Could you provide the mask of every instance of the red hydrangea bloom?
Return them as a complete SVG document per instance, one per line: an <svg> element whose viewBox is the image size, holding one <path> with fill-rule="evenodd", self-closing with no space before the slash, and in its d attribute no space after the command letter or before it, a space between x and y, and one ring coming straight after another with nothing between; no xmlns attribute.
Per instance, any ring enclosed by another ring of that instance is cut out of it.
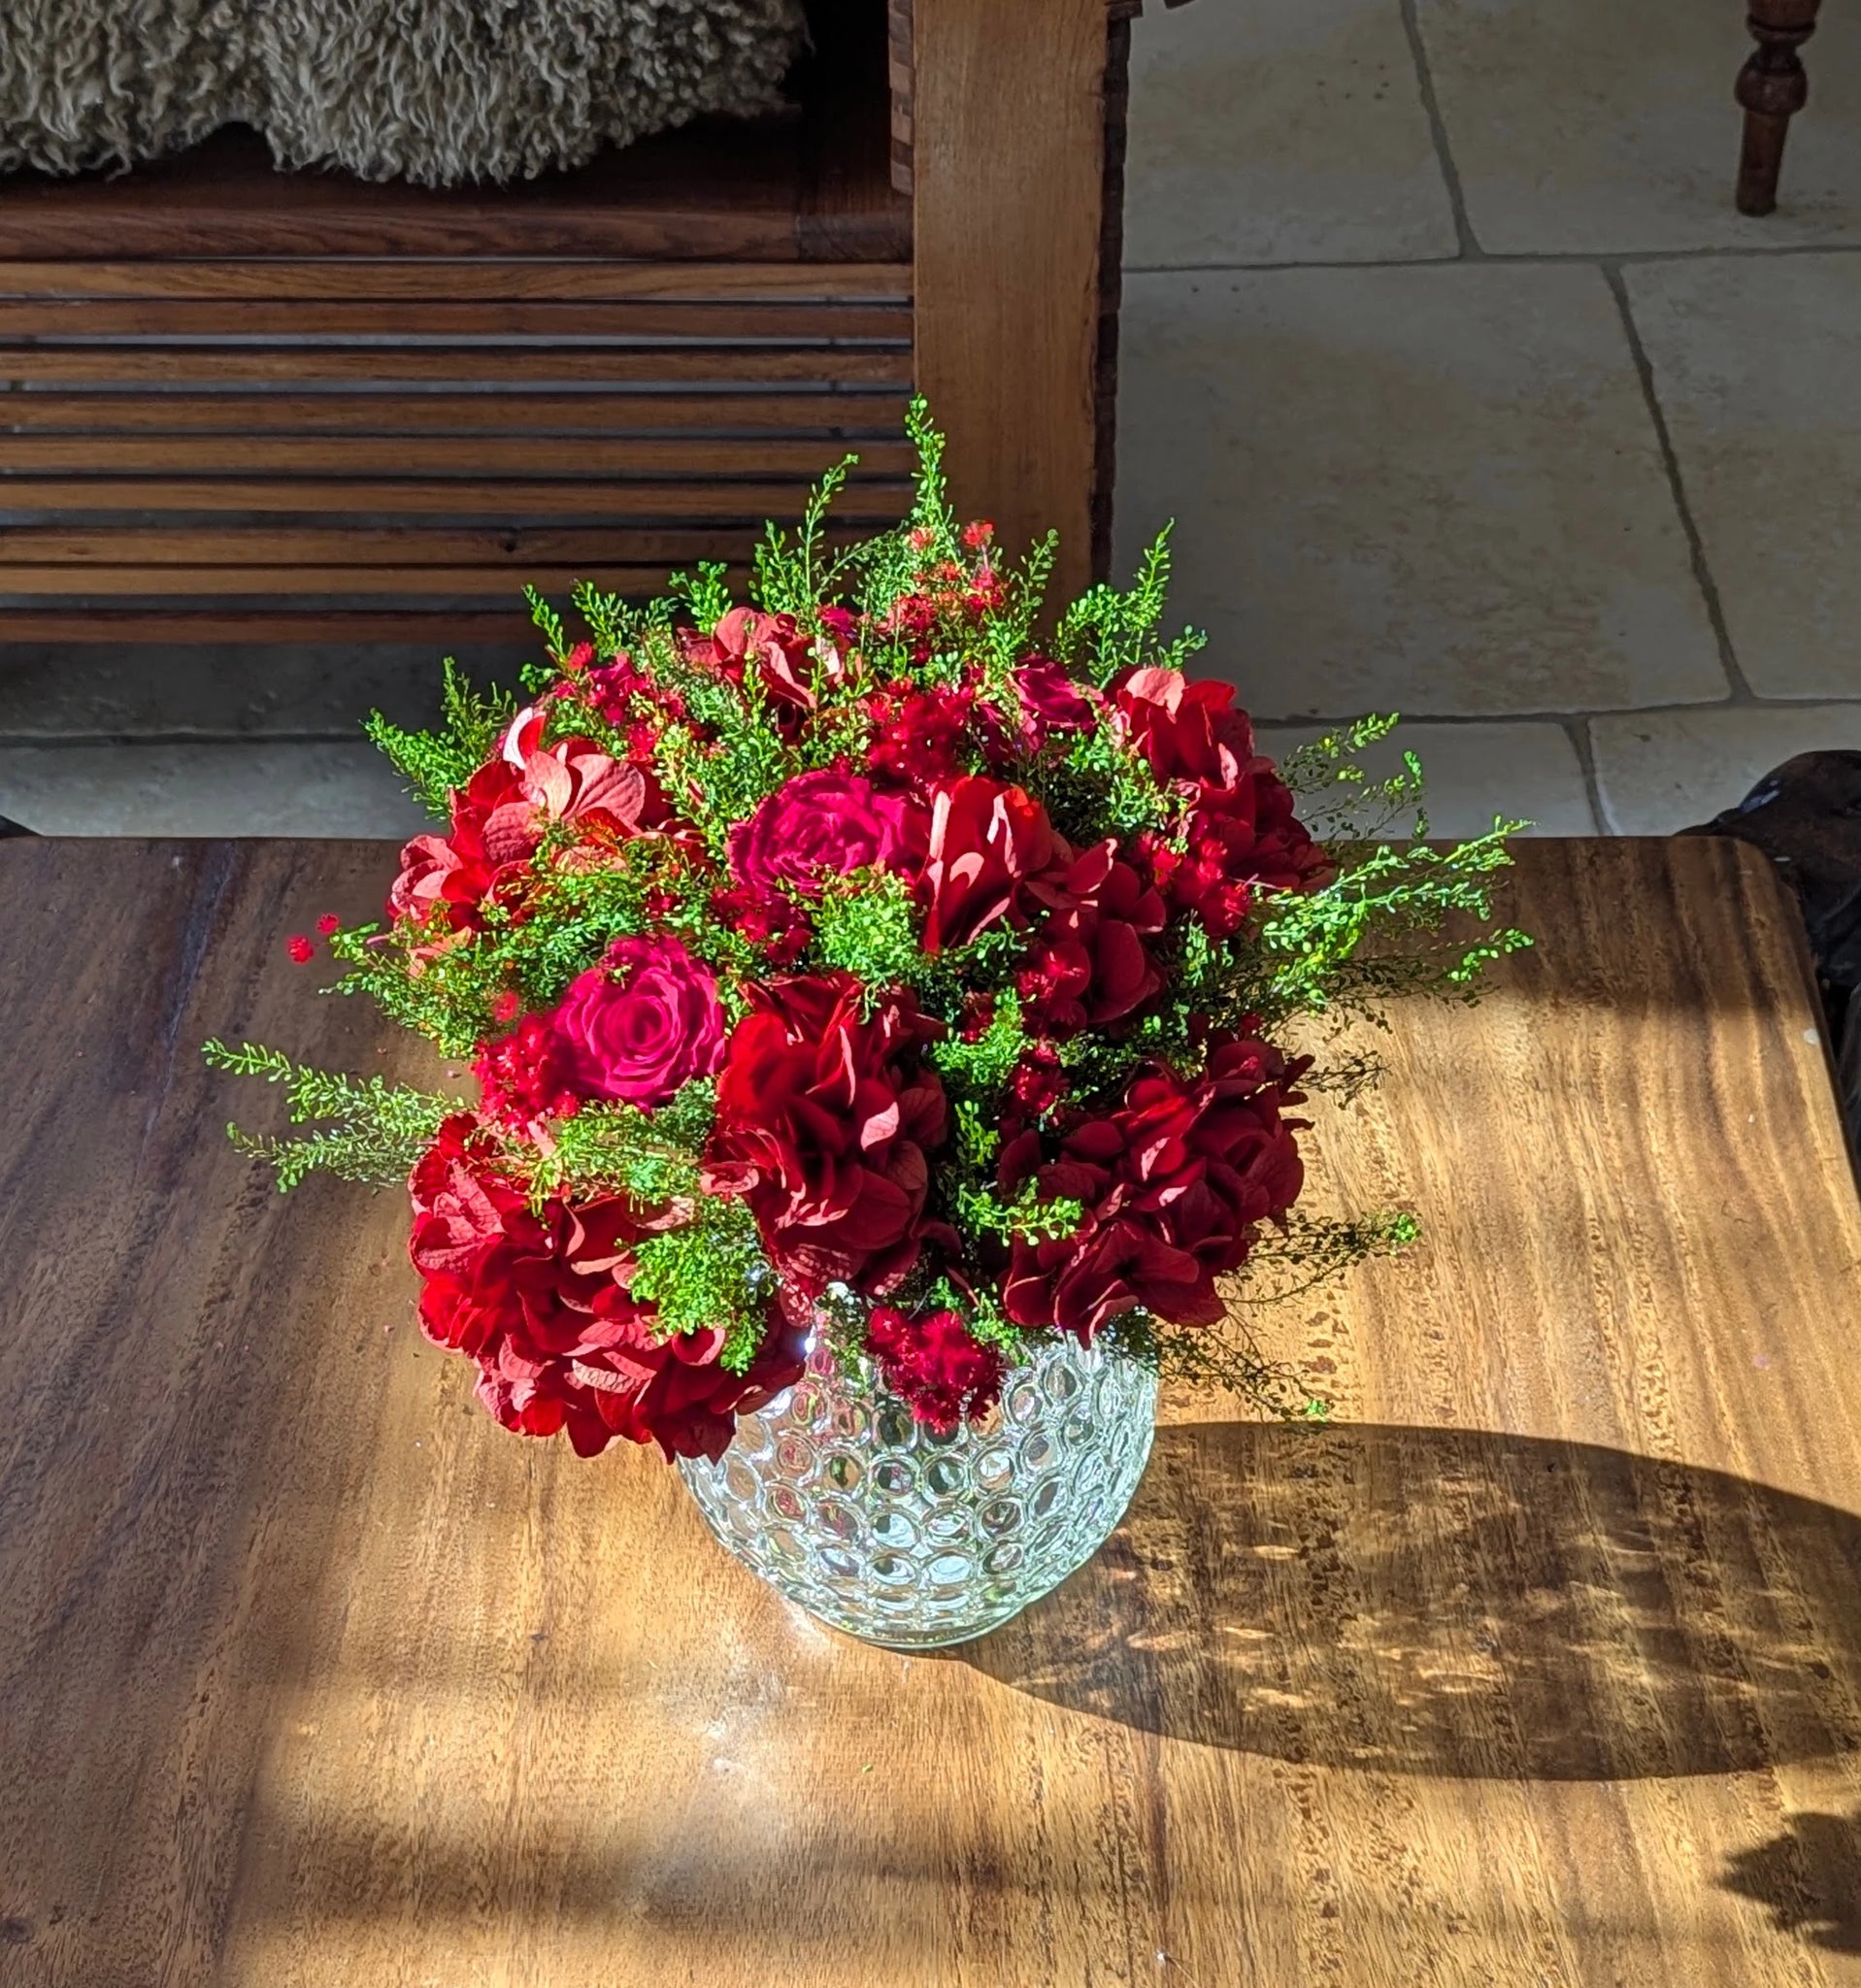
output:
<svg viewBox="0 0 1861 1988"><path fill-rule="evenodd" d="M1048 1044L1033 1043L1023 1053L1011 1076L1009 1086L1010 1095L1022 1113L1033 1120L1043 1117L1060 1102L1066 1091L1066 1077L1057 1053Z"/></svg>
<svg viewBox="0 0 1861 1988"><path fill-rule="evenodd" d="M1016 1236L1003 1288L1003 1309L1019 1326L1057 1326L1086 1341L1118 1314L1142 1307L1169 1323L1191 1326L1216 1323L1225 1313L1213 1280L1245 1263L1260 1223L1282 1216L1299 1195L1304 1176L1294 1135L1304 1124L1281 1113L1301 1099L1292 1085L1305 1067L1261 1041L1228 1040L1213 1048L1205 1076L1189 1081L1162 1070L1134 1080L1116 1111L1074 1126L1061 1140L1058 1158L1044 1162L1040 1133L1024 1131L1006 1145L999 1161L999 1184L1011 1195L1034 1177L1042 1199L1068 1198L1083 1203L1085 1217L1073 1236L1042 1242Z"/></svg>
<svg viewBox="0 0 1861 1988"><path fill-rule="evenodd" d="M921 692L901 681L867 699L866 709L876 727L867 761L874 771L919 787L958 776L962 769L958 747L972 719L974 693L940 685Z"/></svg>
<svg viewBox="0 0 1861 1988"><path fill-rule="evenodd" d="M891 994L862 1020L866 992L849 974L779 979L746 988L754 1011L735 1028L718 1083L715 1126L707 1157L708 1189L743 1197L754 1213L770 1262L800 1298L814 1298L837 1280L877 1296L890 1290L916 1262L928 1234L955 1241L923 1221L930 1177L926 1154L947 1137L947 1103L941 1083L919 1053L942 1030L906 992Z"/></svg>
<svg viewBox="0 0 1861 1988"><path fill-rule="evenodd" d="M922 942L926 954L967 943L999 918L1023 929L1030 921L1031 885L1055 882L1075 861L1071 847L1055 831L1043 807L1023 790L983 776L971 776L938 786L933 799L928 853L922 872L922 891L928 905Z"/></svg>
<svg viewBox="0 0 1861 1988"><path fill-rule="evenodd" d="M849 875L862 869L889 869L914 877L923 861L929 820L922 803L910 794L883 789L862 776L820 769L796 776L767 797L729 835L729 861L734 878L745 887L771 895L786 889L817 898L826 877Z"/></svg>
<svg viewBox="0 0 1861 1988"><path fill-rule="evenodd" d="M627 729L634 717L633 704L636 697L649 698L659 714L669 717L679 714L672 707L677 695L661 692L626 652L618 652L606 665L590 665L582 672L578 682L572 685L602 718L617 729Z"/></svg>
<svg viewBox="0 0 1861 1988"><path fill-rule="evenodd" d="M1296 816L1294 797L1267 759L1255 753L1250 721L1233 703L1233 686L1213 681L1189 682L1177 671L1147 669L1130 673L1116 689L1114 703L1121 723L1161 782L1192 784L1197 799L1186 825L1186 852L1178 852L1145 838L1153 879L1175 909L1197 913L1214 938L1227 938L1245 922L1258 890L1302 890L1317 886L1333 873L1329 859Z"/></svg>
<svg viewBox="0 0 1861 1988"><path fill-rule="evenodd" d="M777 1322L746 1374L732 1374L717 1364L724 1337L719 1331L655 1340L653 1311L627 1295L638 1242L680 1221L678 1210L645 1211L618 1196L574 1206L555 1198L534 1212L524 1192L498 1173L493 1149L469 1117L448 1119L409 1182L415 1214L409 1251L423 1283L418 1316L429 1339L470 1356L480 1369L479 1399L506 1428L541 1437L566 1431L578 1454L594 1455L615 1437L658 1443L666 1456L720 1456L735 1430L735 1419L800 1378L803 1336Z"/></svg>
<svg viewBox="0 0 1861 1988"><path fill-rule="evenodd" d="M573 1084L571 1069L549 1022L539 1016L525 1016L511 1034L482 1045L473 1067L481 1085L484 1112L498 1122L519 1130L548 1118L574 1115L582 1101Z"/></svg>
<svg viewBox="0 0 1861 1988"><path fill-rule="evenodd" d="M709 906L714 914L735 928L740 935L764 948L776 965L792 965L813 940L813 927L791 900L776 890L732 885L715 888L710 895Z"/></svg>
<svg viewBox="0 0 1861 1988"><path fill-rule="evenodd" d="M1132 866L1116 857L1114 844L1109 841L1082 853L1054 883L1037 882L1031 894L1052 904L1017 984L1032 1023L1045 1034L1065 1038L1090 1025L1108 1025L1131 1015L1163 988L1163 977L1145 942L1163 930L1167 913L1162 898Z"/></svg>
<svg viewBox="0 0 1861 1988"><path fill-rule="evenodd" d="M885 1385L909 1405L915 1419L943 1435L950 1434L965 1417L981 1418L999 1399L1006 1367L1001 1352L973 1339L957 1313L947 1310L912 1319L894 1308L875 1308L868 1321L868 1348L879 1364Z"/></svg>
<svg viewBox="0 0 1861 1988"><path fill-rule="evenodd" d="M582 1097L629 1103L648 1112L669 1101L687 1081L714 1074L723 1056L725 1026L714 975L673 934L616 939L599 965L572 981L548 1022L560 1067Z"/></svg>

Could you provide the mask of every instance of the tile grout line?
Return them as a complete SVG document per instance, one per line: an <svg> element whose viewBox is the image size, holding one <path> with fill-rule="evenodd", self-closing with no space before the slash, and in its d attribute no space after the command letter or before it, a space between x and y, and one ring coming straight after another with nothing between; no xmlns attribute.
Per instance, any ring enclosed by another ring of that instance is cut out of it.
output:
<svg viewBox="0 0 1861 1988"><path fill-rule="evenodd" d="M1449 202L1457 239L1459 260L1483 260L1483 252L1471 225L1458 168L1453 158L1428 61L1418 17L1418 0L1399 0L1399 11L1414 67L1418 92L1431 134L1438 165Z"/></svg>
<svg viewBox="0 0 1861 1988"><path fill-rule="evenodd" d="M1408 256L1342 258L1315 257L1276 260L1149 264L1127 262L1122 267L1125 276L1251 273L1279 273L1298 270L1355 271L1454 266L1468 260L1502 268L1540 266L1590 266L1602 261L1622 267L1713 260L1752 261L1809 256L1861 256L1861 244L1795 244L1771 247L1727 245L1669 249L1488 251L1476 246L1472 253L1416 254Z"/></svg>
<svg viewBox="0 0 1861 1988"><path fill-rule="evenodd" d="M1605 259L1597 265L1614 299L1652 425L1678 516L1688 546L1692 566L1715 639L1721 665L1729 683L1732 703L1755 702L1753 691L1738 661L1717 586L1709 567L1705 545L1685 492L1680 466L1665 413L1660 402L1652 362L1634 317L1627 287L1619 263Z"/></svg>
<svg viewBox="0 0 1861 1988"><path fill-rule="evenodd" d="M1600 835L1616 834L1610 821L1602 796L1588 714L1569 717L1562 726L1577 756L1596 830Z"/></svg>
<svg viewBox="0 0 1861 1988"><path fill-rule="evenodd" d="M1754 697L1747 699L1725 697L1713 700L1696 699L1666 704L1574 711L1544 710L1457 712L1414 712L1401 714L1404 728L1491 725L1564 725L1605 719L1621 719L1734 710L1761 712L1797 711L1833 707L1861 709L1861 695L1786 699ZM1286 716L1248 712L1256 731L1316 728L1343 728L1364 715L1361 710L1346 714L1310 713Z"/></svg>

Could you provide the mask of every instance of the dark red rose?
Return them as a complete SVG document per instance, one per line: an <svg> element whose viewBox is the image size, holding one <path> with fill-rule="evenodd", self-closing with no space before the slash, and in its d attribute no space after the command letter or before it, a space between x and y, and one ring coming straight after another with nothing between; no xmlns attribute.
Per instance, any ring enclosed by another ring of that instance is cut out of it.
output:
<svg viewBox="0 0 1861 1988"><path fill-rule="evenodd" d="M946 1094L919 1051L942 1031L904 992L883 998L864 1020L865 990L847 974L781 979L746 988L756 1010L735 1029L718 1084L715 1127L707 1157L706 1183L709 1190L744 1197L755 1215L770 1261L795 1293L812 1299L837 1280L876 1296L887 1292L915 1263L928 1233L923 1217L929 1183L927 1152L941 1144L947 1132Z"/></svg>
<svg viewBox="0 0 1861 1988"><path fill-rule="evenodd" d="M725 1026L715 979L709 967L693 958L677 936L660 934L615 940L601 963L573 981L548 1021L569 1081L582 1097L625 1102L649 1111L668 1102L687 1081L714 1074L723 1056Z"/></svg>
<svg viewBox="0 0 1861 1988"><path fill-rule="evenodd" d="M1301 1098L1292 1086L1306 1065L1256 1040L1229 1040L1214 1045L1204 1077L1186 1081L1164 1070L1135 1079L1117 1110L1069 1129L1054 1159L1044 1162L1041 1136L1030 1129L1012 1140L999 1158L999 1184L1011 1195L1034 1177L1041 1199L1067 1198L1084 1204L1085 1219L1070 1238L1039 1242L1016 1236L1003 1290L1004 1310L1019 1326L1057 1326L1086 1340L1119 1314L1140 1307L1171 1324L1215 1324L1225 1313L1213 1280L1245 1263L1261 1223L1281 1217L1302 1190L1303 1172L1294 1135L1304 1124L1281 1113Z"/></svg>
<svg viewBox="0 0 1861 1988"><path fill-rule="evenodd" d="M1055 881L1074 861L1074 851L1054 830L1043 807L1022 790L983 776L969 776L938 787L933 798L928 856L922 871L922 890L928 908L922 942L926 954L965 944L1000 918L1025 928L1034 900L1030 886Z"/></svg>
<svg viewBox="0 0 1861 1988"><path fill-rule="evenodd" d="M868 1322L868 1348L878 1363L886 1386L908 1404L915 1419L941 1434L951 1434L963 1419L981 1419L998 1402L1006 1367L1000 1351L975 1341L956 1312L947 1310L910 1319L896 1308L875 1308Z"/></svg>
<svg viewBox="0 0 1861 1988"><path fill-rule="evenodd" d="M1032 1024L1043 1033L1064 1039L1086 1027L1110 1024L1130 1015L1162 989L1163 977L1145 942L1162 930L1166 920L1165 903L1131 865L1115 857L1115 845L1109 841L1082 853L1054 882L1036 884L1033 894L1054 906L1042 924L1017 985Z"/></svg>
<svg viewBox="0 0 1861 1988"><path fill-rule="evenodd" d="M922 861L928 827L926 810L914 796L881 789L861 776L825 770L799 774L760 803L751 814L730 831L730 868L739 884L772 894L784 886L806 896L819 896L825 878L849 875L863 869L887 869L914 876Z"/></svg>
<svg viewBox="0 0 1861 1988"><path fill-rule="evenodd" d="M679 1209L646 1210L618 1196L575 1205L554 1197L535 1210L525 1193L497 1173L495 1150L467 1116L447 1121L409 1182L415 1214L409 1252L423 1281L418 1316L428 1338L476 1361L480 1402L507 1428L541 1437L566 1431L579 1454L594 1455L615 1437L658 1442L666 1456L720 1455L734 1432L736 1415L759 1406L801 1376L802 1335L777 1319L748 1372L738 1375L720 1367L721 1332L659 1338L651 1308L634 1303L628 1292L638 1242L681 1220Z"/></svg>

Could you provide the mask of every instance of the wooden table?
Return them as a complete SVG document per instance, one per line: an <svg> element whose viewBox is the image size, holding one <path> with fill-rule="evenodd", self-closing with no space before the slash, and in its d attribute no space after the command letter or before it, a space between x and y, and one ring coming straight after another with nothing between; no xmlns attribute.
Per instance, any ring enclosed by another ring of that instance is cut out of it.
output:
<svg viewBox="0 0 1861 1988"><path fill-rule="evenodd" d="M1273 1325L1331 1390L1340 1421L1322 1432L1264 1428L1178 1398L1128 1522L1100 1560L1017 1624L971 1650L914 1661L814 1628L714 1548L670 1472L637 1452L589 1463L503 1435L471 1406L464 1371L414 1329L401 1199L317 1182L282 1201L219 1138L228 1115L264 1120L272 1095L203 1069L199 1039L245 1034L363 1068L416 1068L418 1050L282 960L281 935L374 905L389 862L379 845L17 843L0 847L0 982L7 990L0 1211L0 1978L11 1988L186 1984L717 1988L1307 1984L1742 1988L1861 1980L1861 1231L1790 911L1758 857L1727 842L1536 844L1523 850L1513 913L1541 938L1477 1010L1409 1013L1379 1094L1312 1135L1325 1197L1419 1208L1428 1241Z"/></svg>

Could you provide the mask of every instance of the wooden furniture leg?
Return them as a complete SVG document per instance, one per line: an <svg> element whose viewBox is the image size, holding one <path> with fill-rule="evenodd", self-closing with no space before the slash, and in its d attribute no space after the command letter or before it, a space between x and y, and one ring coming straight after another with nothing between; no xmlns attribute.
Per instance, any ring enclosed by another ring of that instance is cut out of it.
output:
<svg viewBox="0 0 1861 1988"><path fill-rule="evenodd" d="M991 518L1004 547L1015 556L1050 526L1060 531L1060 554L1048 596L1064 600L1091 580L1100 319L1101 232L1106 143L1107 0L1047 0L1047 4L1003 6L1000 0L913 0L915 377L947 439L953 503L966 515Z"/></svg>
<svg viewBox="0 0 1861 1988"><path fill-rule="evenodd" d="M1751 0L1747 25L1758 45L1739 76L1735 95L1745 113L1736 203L1740 213L1758 217L1773 213L1788 121L1808 101L1808 78L1797 50L1814 30L1820 0Z"/></svg>

